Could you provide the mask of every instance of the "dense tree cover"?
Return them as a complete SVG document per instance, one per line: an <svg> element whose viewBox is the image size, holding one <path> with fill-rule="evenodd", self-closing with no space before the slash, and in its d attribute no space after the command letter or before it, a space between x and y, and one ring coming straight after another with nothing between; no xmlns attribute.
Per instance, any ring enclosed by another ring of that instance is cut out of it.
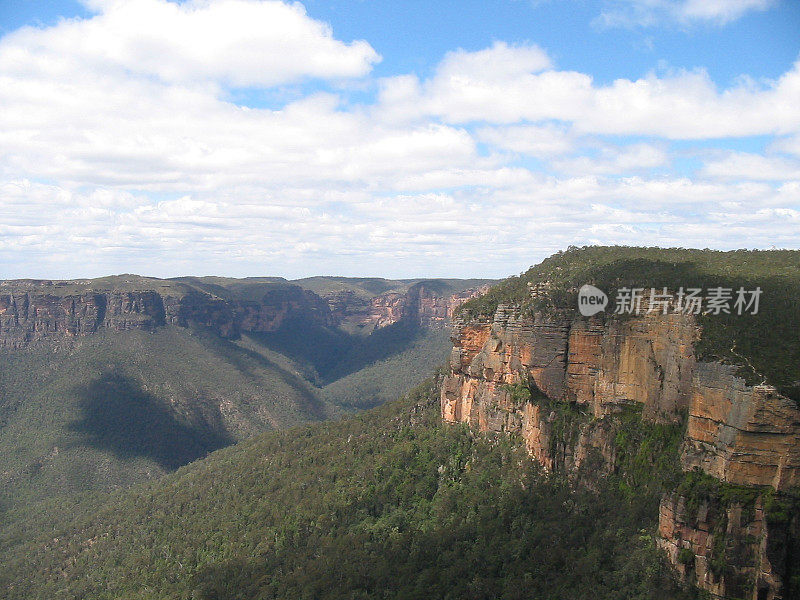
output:
<svg viewBox="0 0 800 600"><path fill-rule="evenodd" d="M0 352L0 520L5 509L49 496L69 494L88 489L112 489L163 474L225 445L276 427L287 427L336 414L317 395L310 385L275 364L208 332L168 326L152 331L99 332L61 348L41 343L22 350Z"/></svg>
<svg viewBox="0 0 800 600"><path fill-rule="evenodd" d="M291 359L298 364L307 378L319 385L326 385L358 371L371 364L388 359L409 349L414 343L430 334L430 330L420 326L412 319L403 319L391 325L375 330L369 335L350 334L338 328L322 326L311 322L304 318L299 317L285 320L280 328L273 332L246 334L253 340ZM450 346L444 336L436 336L442 349ZM430 374L438 363L428 364L426 376ZM393 396L394 399L401 393L410 389L406 387Z"/></svg>
<svg viewBox="0 0 800 600"><path fill-rule="evenodd" d="M758 251L741 250L726 252L706 250L590 246L557 253L519 276L509 278L491 289L485 296L470 301L462 307L462 315L472 318L485 318L491 315L500 303L516 304L529 311L574 312L577 307L577 290L584 284L593 284L607 293L612 302L620 288L627 287L679 289L693 287L705 290L716 287L751 290L760 287L762 292L758 314L704 314L697 318L704 331L696 349L701 358L720 360L740 366L740 374L751 384L766 382L776 386L785 394L800 402L800 301L800 251L784 250ZM532 288L539 292L535 299L531 293Z"/></svg>
<svg viewBox="0 0 800 600"><path fill-rule="evenodd" d="M605 478L593 477L591 486L575 486L559 476L542 474L515 438L475 436L464 426L443 424L439 414L437 384L431 380L402 400L343 420L265 435L216 452L159 480L107 498L94 497L57 509L33 506L19 511L13 523L0 530L0 587L8 598L193 598L197 599L316 598L404 598L681 599L685 593L677 589L653 542L657 500L665 483L659 471L627 468L641 461L666 461L677 456L671 432L652 430L633 415L629 419L620 470Z"/></svg>
<svg viewBox="0 0 800 600"><path fill-rule="evenodd" d="M444 364L452 345L447 330L419 328L417 333L401 348L392 355L370 361L360 368L322 387L322 396L328 403L349 410L370 408L395 399L410 388L429 377L434 366Z"/></svg>

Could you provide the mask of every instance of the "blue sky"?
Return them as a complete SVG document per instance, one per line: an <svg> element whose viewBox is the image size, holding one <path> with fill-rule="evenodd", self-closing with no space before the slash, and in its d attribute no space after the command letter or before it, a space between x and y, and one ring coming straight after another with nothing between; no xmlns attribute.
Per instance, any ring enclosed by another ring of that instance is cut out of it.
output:
<svg viewBox="0 0 800 600"><path fill-rule="evenodd" d="M616 78L635 78L657 67L661 61L674 68L705 68L719 85L725 85L745 73L755 77L778 77L794 63L800 51L800 2L776 2L769 10L755 11L724 26L715 21L684 24L666 22L648 26L608 27L598 22L598 17L612 3L560 0L455 0L444 2L409 0L402 2L370 0L310 0L303 3L309 15L330 24L337 38L345 40L366 39L384 58L374 71L379 77L410 71L427 74L445 53L456 48L479 50L499 40L515 43L533 42L548 49L560 68L591 73L598 82L609 82ZM55 25L60 18L90 17L92 12L78 1L17 0L0 3L0 28L5 33L26 25Z"/></svg>
<svg viewBox="0 0 800 600"><path fill-rule="evenodd" d="M0 3L0 277L73 277L132 271L161 276L188 274L264 275L499 276L514 274L568 244L607 243L707 246L717 248L800 246L800 3L780 0L535 0L426 2L226 0L171 3L166 0L21 1Z"/></svg>

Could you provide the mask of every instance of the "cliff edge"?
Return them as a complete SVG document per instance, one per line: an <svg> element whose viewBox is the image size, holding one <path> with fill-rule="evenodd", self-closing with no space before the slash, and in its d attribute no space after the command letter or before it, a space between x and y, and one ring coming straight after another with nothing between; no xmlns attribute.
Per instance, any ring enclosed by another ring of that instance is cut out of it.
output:
<svg viewBox="0 0 800 600"><path fill-rule="evenodd" d="M679 311L644 311L640 314L581 316L575 308L575 286L553 281L573 262L589 261L581 274L601 287L637 285L625 279L627 262L613 266L585 249L574 251L552 269L540 269L515 287L527 290L525 302L496 303L489 311L468 303L454 324L449 372L441 388L441 410L444 421L468 423L479 431L518 434L533 457L546 469L571 474L609 474L620 468L620 416L635 411L646 422L676 425L683 434L677 459L685 476L675 489L664 491L659 510L658 542L682 577L716 598L744 598L762 600L797 597L800 568L797 491L800 486L800 411L796 402L767 381L748 382L741 364L700 354L705 330L724 338L707 317ZM741 359L745 368L757 360L757 349Z"/></svg>

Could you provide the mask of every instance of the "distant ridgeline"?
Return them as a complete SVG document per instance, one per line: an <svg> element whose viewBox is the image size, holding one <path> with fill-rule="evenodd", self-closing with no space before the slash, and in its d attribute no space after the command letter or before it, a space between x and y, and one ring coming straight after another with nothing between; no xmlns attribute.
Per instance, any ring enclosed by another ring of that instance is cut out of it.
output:
<svg viewBox="0 0 800 600"><path fill-rule="evenodd" d="M507 432L520 436L531 455L546 469L587 481L601 474L632 494L650 494L661 503L653 505L652 520L658 519L658 542L682 577L711 597L762 600L800 598L800 284L800 251L717 251L618 247L585 247L559 253L462 306L456 314L455 346L440 397L444 421L467 423L485 432ZM588 284L598 307L608 298L606 309L587 317L579 313L579 296Z"/></svg>
<svg viewBox="0 0 800 600"><path fill-rule="evenodd" d="M365 333L409 318L424 326L445 326L457 305L485 291L488 280L408 280L358 279L319 277L289 282L280 278L229 279L216 277L160 279L129 275L96 279L64 281L14 280L0 282L0 347L19 348L34 340L84 335L103 328L112 330L149 329L168 324L186 327L192 325L207 327L224 338L236 338L243 332L274 332L293 319L301 319L308 324L337 327Z"/></svg>
<svg viewBox="0 0 800 600"><path fill-rule="evenodd" d="M113 489L160 476L217 449L262 432L335 417L393 399L430 375L434 367L444 361L450 346L445 325L457 304L477 294L488 282L481 280L392 280L319 277L291 282L278 278L224 279L219 277L160 279L125 275L89 280L61 281L0 281L0 520L4 511L31 501L84 491Z"/></svg>

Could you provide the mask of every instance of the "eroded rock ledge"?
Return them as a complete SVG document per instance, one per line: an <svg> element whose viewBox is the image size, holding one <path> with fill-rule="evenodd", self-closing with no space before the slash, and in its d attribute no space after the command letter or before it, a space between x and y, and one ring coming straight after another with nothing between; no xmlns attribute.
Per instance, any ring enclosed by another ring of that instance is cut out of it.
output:
<svg viewBox="0 0 800 600"><path fill-rule="evenodd" d="M337 292L322 296L296 285L265 286L255 297L239 298L231 295L221 296L209 291L172 285L167 280L150 280L155 289L127 290L109 289L107 285L95 288L92 280L72 281L47 281L18 280L0 282L0 348L19 349L39 339L61 340L93 333L101 329L120 331L132 329L151 329L168 324L180 326L198 325L210 329L222 337L235 338L243 332L273 332L294 319L319 326L337 326L348 323L362 327L381 328L407 318L425 327L446 327L456 307L467 300L485 292L486 287L467 289L454 294L444 294L432 289L423 282L412 286L404 293L385 293L369 299L361 298L351 291ZM121 277L123 285L131 283Z"/></svg>
<svg viewBox="0 0 800 600"><path fill-rule="evenodd" d="M701 332L691 315L650 315L624 320L599 318L524 316L516 308L500 305L491 321L455 322L450 371L442 385L441 408L444 421L468 423L482 431L519 433L530 453L547 469L577 469L593 454L602 457L601 470L614 468L614 447L606 417L631 405L640 406L644 420L677 422L687 414L687 429L680 458L683 470L697 469L729 484L770 488L782 493L800 485L800 411L795 403L767 385L747 386L732 366L696 360L694 346ZM760 505L743 519L740 507L730 506L719 514L686 514L684 499L674 494L661 500L660 543L682 574L716 598L741 597L765 600L784 598L782 577L787 575L786 559L772 542L784 532L768 528ZM546 403L516 399L513 385L528 382L549 400L578 407L588 416L566 443L554 444L554 427L559 419ZM743 563L720 574L706 568L715 531L725 519L726 542L739 550Z"/></svg>

